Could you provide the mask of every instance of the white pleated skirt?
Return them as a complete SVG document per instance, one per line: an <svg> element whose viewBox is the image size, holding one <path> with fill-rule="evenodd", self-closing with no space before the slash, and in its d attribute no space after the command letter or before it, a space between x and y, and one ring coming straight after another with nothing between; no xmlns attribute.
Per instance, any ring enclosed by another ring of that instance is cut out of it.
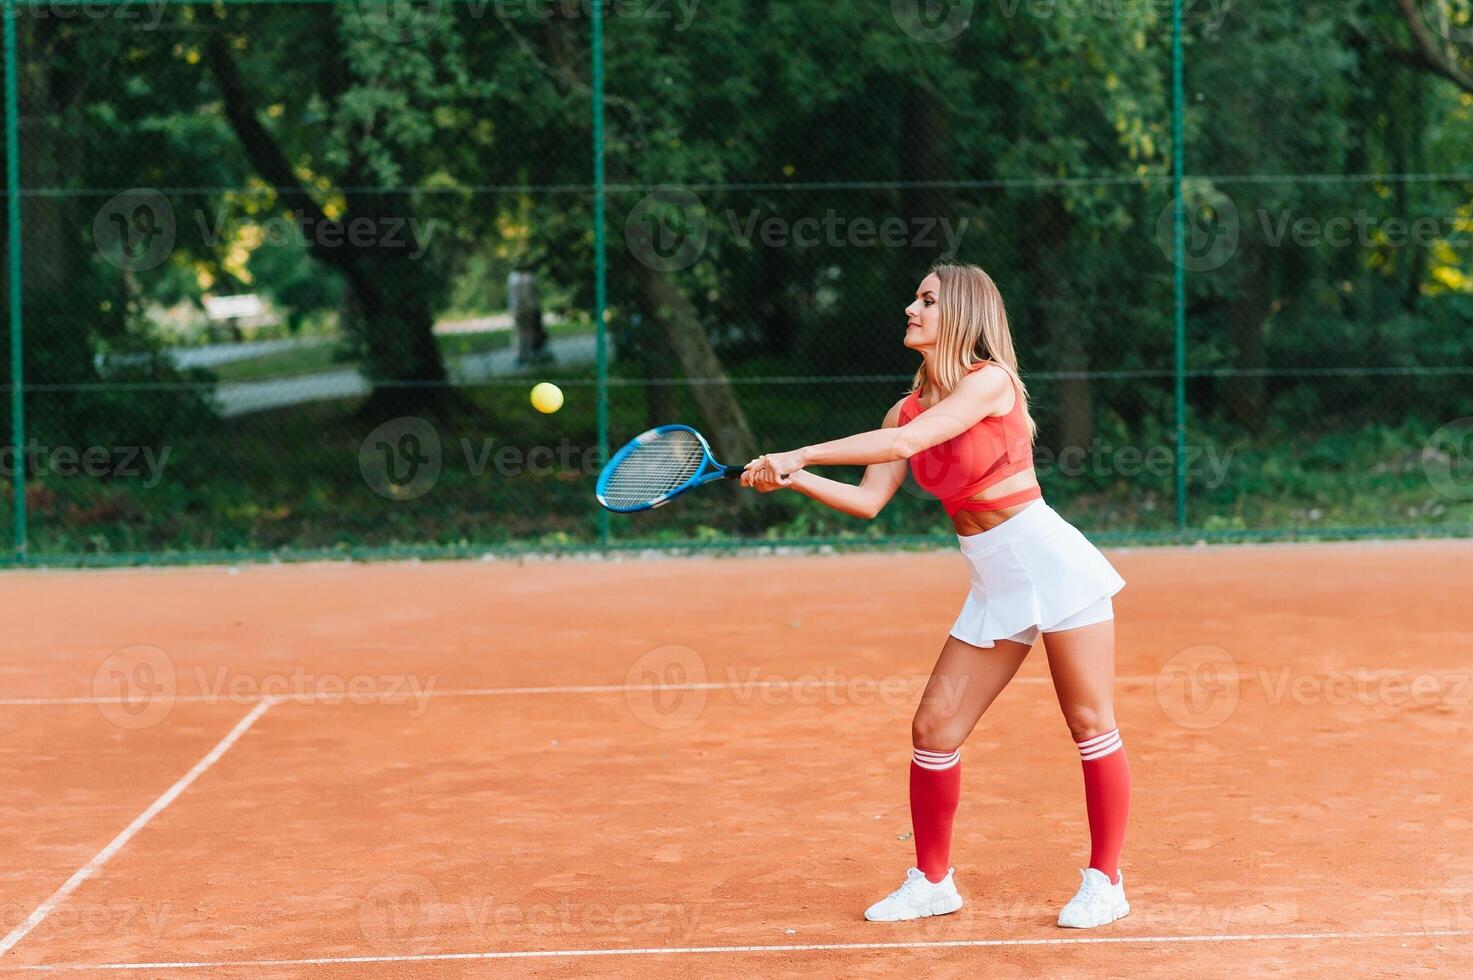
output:
<svg viewBox="0 0 1473 980"><path fill-rule="evenodd" d="M986 647L1035 627L1044 632L1124 588L1125 582L1099 550L1041 499L1000 525L980 534L957 537L970 570L971 588L950 635L975 646Z"/></svg>

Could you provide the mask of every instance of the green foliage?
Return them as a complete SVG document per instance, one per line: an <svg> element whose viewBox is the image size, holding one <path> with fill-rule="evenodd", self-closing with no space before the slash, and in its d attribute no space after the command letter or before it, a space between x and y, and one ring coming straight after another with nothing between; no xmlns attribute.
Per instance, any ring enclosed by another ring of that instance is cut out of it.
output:
<svg viewBox="0 0 1473 980"><path fill-rule="evenodd" d="M221 368L218 377L240 383L351 359L375 380L401 379L433 317L500 311L509 270L538 271L547 309L590 324L593 257L588 5L442 3L401 38L398 4L168 5L157 30L132 30L103 18L20 18L25 184L50 190L26 197L27 364L32 430L53 443L174 446L177 463L160 487L43 478L36 529L52 549L325 546L416 541L588 540L597 524L582 476L495 485L452 467L426 502L391 506L366 497L353 446L365 435L358 402L320 402L262 416L216 421L209 410L210 378L171 368L153 311L232 292L259 292L286 314L286 333L346 332L345 343ZM876 426L917 362L901 343L901 312L923 271L946 252L986 266L1003 287L1047 452L1172 446L1172 270L1160 229L1170 203L1169 31L1159 4L1112 4L1110 16L1043 16L1029 3L982 9L955 39L924 44L900 30L888 3L737 0L700 5L687 21L676 5L612 5L606 30L611 330L617 354L610 429L615 442L671 417L702 424L688 388L640 383L678 374L623 229L653 189L688 188L707 244L694 264L668 273L706 326L759 443L779 449ZM1213 528L1468 520L1466 509L1429 499L1408 454L1438 425L1473 413L1466 366L1473 364L1473 281L1468 248L1473 98L1416 66L1396 5L1359 0L1333 7L1266 0L1187 27L1187 153L1193 200L1230 201L1241 238L1231 259L1188 276L1192 445L1234 453L1229 480L1191 483L1193 513ZM415 227L415 256L376 254L359 266L392 308L376 319L354 304L348 275L321 254L231 123L207 48L222 39L269 141L330 220L355 215ZM1170 475L1046 471L1046 491L1097 528L1167 528L1172 520ZM99 257L92 222L109 195L126 188L164 188L175 220L176 246L158 267L124 271ZM521 388L471 389L468 418L446 422L445 438L594 439L591 401L576 397L551 420L527 415ZM944 527L935 504L907 491L879 523L861 526L806 501L790 500L774 535L914 534ZM637 523L652 538L749 532L730 492L719 491ZM1395 242L1388 221L1436 220L1431 239ZM863 229L899 219L901 243L864 242ZM1323 230L1364 218L1365 234L1338 245Z"/></svg>

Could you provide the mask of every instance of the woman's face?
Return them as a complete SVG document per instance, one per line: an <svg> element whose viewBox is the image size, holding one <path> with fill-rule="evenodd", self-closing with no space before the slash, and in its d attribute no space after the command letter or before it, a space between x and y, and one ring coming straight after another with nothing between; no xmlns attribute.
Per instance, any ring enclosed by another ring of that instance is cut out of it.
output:
<svg viewBox="0 0 1473 980"><path fill-rule="evenodd" d="M915 299L906 309L907 322L904 342L906 347L917 350L934 348L939 336L940 313L938 301L941 284L938 276L934 272L922 280L917 290Z"/></svg>

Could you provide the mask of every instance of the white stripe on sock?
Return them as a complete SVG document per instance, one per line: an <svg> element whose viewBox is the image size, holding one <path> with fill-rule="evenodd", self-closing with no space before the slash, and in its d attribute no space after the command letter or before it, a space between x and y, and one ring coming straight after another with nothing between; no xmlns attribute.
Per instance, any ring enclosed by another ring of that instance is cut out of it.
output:
<svg viewBox="0 0 1473 980"><path fill-rule="evenodd" d="M954 767L959 761L959 749L949 753L935 753L924 750L913 749L913 762L922 768L934 771L942 771Z"/></svg>
<svg viewBox="0 0 1473 980"><path fill-rule="evenodd" d="M947 758L956 754L960 750L955 750L948 752L937 752L929 750L924 750L917 748L913 748L913 755L925 756L935 758Z"/></svg>
<svg viewBox="0 0 1473 980"><path fill-rule="evenodd" d="M1086 761L1091 761L1103 758L1122 749L1123 742L1116 731L1111 739L1099 743L1087 750L1081 750L1081 760Z"/></svg>

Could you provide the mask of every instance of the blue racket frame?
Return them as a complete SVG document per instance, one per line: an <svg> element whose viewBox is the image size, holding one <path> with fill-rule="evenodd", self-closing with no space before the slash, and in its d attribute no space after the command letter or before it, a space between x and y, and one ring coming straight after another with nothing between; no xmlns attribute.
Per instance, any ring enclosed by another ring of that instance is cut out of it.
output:
<svg viewBox="0 0 1473 980"><path fill-rule="evenodd" d="M602 506L613 513L635 513L660 507L681 494L705 484L722 480L739 478L745 467L727 466L716 461L704 436L694 428L681 424L667 424L650 429L636 437L619 450L602 469L596 487L596 496ZM610 476L622 461L639 447L659 435L680 430L688 431L696 437L703 451L704 459L696 473L684 483L652 501L631 507L618 507L609 504L604 496Z"/></svg>

